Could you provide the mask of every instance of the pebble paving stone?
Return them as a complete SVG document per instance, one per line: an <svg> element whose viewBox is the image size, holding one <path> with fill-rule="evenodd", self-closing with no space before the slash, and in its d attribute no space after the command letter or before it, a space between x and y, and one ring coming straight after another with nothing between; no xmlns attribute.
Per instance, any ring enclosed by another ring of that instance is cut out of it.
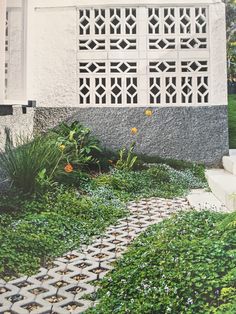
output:
<svg viewBox="0 0 236 314"><path fill-rule="evenodd" d="M135 202L131 202L127 205L129 212L128 216L119 220L115 225L109 227L102 236L98 237L89 246L83 246L80 250L67 253L63 257L56 259L50 269L41 268L37 275L27 277L27 276L7 282L0 279L0 314L75 314L84 313L88 308L96 305L97 301L86 300L86 296L94 294L97 288L96 282L100 280L113 268L111 264L122 255L133 239L150 226L159 222L173 214L181 210L187 210L191 208L188 202L185 198L177 198L170 200L159 198L151 198Z"/></svg>

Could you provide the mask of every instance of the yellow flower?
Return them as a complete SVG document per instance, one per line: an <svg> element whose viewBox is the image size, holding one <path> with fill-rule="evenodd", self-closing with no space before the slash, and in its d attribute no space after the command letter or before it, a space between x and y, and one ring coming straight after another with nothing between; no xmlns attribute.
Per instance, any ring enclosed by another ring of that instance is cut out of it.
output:
<svg viewBox="0 0 236 314"><path fill-rule="evenodd" d="M145 112L145 115L149 117L151 117L153 115L153 111L151 109L147 109Z"/></svg>
<svg viewBox="0 0 236 314"><path fill-rule="evenodd" d="M138 129L135 127L134 126L131 130L131 134L134 135L136 135L138 133Z"/></svg>
<svg viewBox="0 0 236 314"><path fill-rule="evenodd" d="M60 150L63 151L65 150L65 145L64 144L60 144L59 147Z"/></svg>
<svg viewBox="0 0 236 314"><path fill-rule="evenodd" d="M72 170L74 170L72 165L69 163L65 166L65 169L64 167L65 172L70 173L74 171Z"/></svg>

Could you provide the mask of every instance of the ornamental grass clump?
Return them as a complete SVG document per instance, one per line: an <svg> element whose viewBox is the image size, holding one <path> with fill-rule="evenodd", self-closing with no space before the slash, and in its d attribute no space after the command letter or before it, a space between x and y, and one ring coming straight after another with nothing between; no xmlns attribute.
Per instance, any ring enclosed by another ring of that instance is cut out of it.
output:
<svg viewBox="0 0 236 314"><path fill-rule="evenodd" d="M94 156L94 152L100 151L98 142L91 134L90 130L82 126L77 122L70 124L64 123L54 130L45 135L37 135L34 139L27 137L19 137L15 146L9 135L7 139L5 150L0 156L1 167L10 181L12 186L19 190L24 194L43 193L55 184L55 182L66 184L79 186L81 179L85 179L83 173L89 170L91 165L96 165L97 169L100 169L99 162Z"/></svg>
<svg viewBox="0 0 236 314"><path fill-rule="evenodd" d="M55 144L55 141L51 138L47 136L37 136L33 139L28 137L24 138L19 136L16 147L8 135L5 150L5 152L1 152L0 159L1 167L6 174L10 181L12 186L16 188L25 194L31 194L35 192L37 184L37 179L40 172L45 169L49 174L53 171L58 164L61 157L61 152Z"/></svg>

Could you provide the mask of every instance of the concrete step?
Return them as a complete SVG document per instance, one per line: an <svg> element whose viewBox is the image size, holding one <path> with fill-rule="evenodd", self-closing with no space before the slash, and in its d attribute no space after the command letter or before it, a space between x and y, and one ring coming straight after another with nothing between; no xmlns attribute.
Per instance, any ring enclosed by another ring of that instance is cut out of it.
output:
<svg viewBox="0 0 236 314"><path fill-rule="evenodd" d="M212 192L209 192L203 189L196 189L191 191L187 197L188 202L190 203L191 207L198 211L207 210L221 212L227 212L229 211L223 203L219 200L216 197Z"/></svg>
<svg viewBox="0 0 236 314"><path fill-rule="evenodd" d="M224 156L223 159L223 163L224 169L234 175L236 175L236 155L232 155L234 156Z"/></svg>
<svg viewBox="0 0 236 314"><path fill-rule="evenodd" d="M227 171L222 169L211 169L206 171L206 177L208 181L209 186L214 195L230 210L232 211L236 210L236 176L235 176Z"/></svg>

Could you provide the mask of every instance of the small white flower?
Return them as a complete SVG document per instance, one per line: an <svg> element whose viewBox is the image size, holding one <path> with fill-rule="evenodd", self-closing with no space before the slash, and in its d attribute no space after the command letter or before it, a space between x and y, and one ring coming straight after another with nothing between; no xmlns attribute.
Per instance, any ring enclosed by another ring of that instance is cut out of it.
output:
<svg viewBox="0 0 236 314"><path fill-rule="evenodd" d="M169 288L167 285L164 287L165 292L168 294L170 289Z"/></svg>
<svg viewBox="0 0 236 314"><path fill-rule="evenodd" d="M187 299L187 304L189 305L193 304L193 300L190 298Z"/></svg>

